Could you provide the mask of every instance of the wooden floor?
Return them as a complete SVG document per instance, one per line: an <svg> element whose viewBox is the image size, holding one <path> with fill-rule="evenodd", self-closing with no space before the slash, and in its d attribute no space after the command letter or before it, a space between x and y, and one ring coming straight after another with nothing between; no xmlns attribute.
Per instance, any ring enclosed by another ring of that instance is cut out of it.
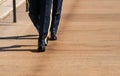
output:
<svg viewBox="0 0 120 76"><path fill-rule="evenodd" d="M0 21L0 76L119 76L120 74L120 0L64 0L62 15L62 16L58 33L58 40L56 41L49 41L49 45L46 48L46 52L42 53L37 53L33 51L37 49L37 42L38 34L25 11L25 5L22 6L17 9L17 19L18 17L17 23L12 23L12 13L7 17Z"/></svg>

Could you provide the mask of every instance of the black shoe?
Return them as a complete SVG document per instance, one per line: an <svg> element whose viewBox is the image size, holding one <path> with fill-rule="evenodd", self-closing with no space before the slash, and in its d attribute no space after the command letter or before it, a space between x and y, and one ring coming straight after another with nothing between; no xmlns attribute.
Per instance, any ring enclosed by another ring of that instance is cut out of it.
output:
<svg viewBox="0 0 120 76"><path fill-rule="evenodd" d="M39 46L38 48L38 52L44 52L45 50L45 46Z"/></svg>
<svg viewBox="0 0 120 76"><path fill-rule="evenodd" d="M57 40L57 36L50 36L48 39L53 41L56 40Z"/></svg>

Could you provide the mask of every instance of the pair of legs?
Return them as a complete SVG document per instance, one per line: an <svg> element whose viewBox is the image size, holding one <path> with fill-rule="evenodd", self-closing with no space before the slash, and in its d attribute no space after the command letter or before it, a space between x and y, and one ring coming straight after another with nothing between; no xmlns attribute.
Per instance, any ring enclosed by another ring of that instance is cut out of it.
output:
<svg viewBox="0 0 120 76"><path fill-rule="evenodd" d="M38 51L45 51L45 38L47 37L48 31L50 20L50 15L52 3L52 0L29 0L29 15L34 25L39 33L38 47ZM50 31L51 31L51 36L53 35L55 36L57 31L60 18L62 5L62 0L53 0L53 8L52 19Z"/></svg>

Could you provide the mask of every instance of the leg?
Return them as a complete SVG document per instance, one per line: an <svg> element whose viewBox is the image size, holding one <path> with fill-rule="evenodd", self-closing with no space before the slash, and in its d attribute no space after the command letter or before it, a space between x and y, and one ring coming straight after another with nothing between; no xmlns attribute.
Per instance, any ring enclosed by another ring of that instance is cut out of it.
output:
<svg viewBox="0 0 120 76"><path fill-rule="evenodd" d="M52 19L50 31L51 31L51 35L56 36L56 34L57 32L60 19L62 7L62 4L63 0L53 0L53 10Z"/></svg>
<svg viewBox="0 0 120 76"><path fill-rule="evenodd" d="M29 14L30 18L32 21L37 30L38 30L39 34L40 35L42 31L42 28L40 24L40 13L41 7L40 9L41 5L40 7L41 3L40 0L29 0ZM38 48L41 52L45 50L45 48L43 44L42 43L40 44L39 42L38 46L42 46ZM40 42L40 39L37 41Z"/></svg>
<svg viewBox="0 0 120 76"><path fill-rule="evenodd" d="M42 8L40 10L40 29L38 29L42 31L40 32L39 33L39 37L38 46L39 46L38 50L41 51L41 49L44 49L45 51L45 39L47 35L49 26L50 19L50 15L51 7L52 0L40 0L41 2L40 3L42 4L40 4Z"/></svg>
<svg viewBox="0 0 120 76"><path fill-rule="evenodd" d="M38 19L39 13L40 4L39 0L29 0L29 16L37 30L40 31L38 30L39 28L39 17Z"/></svg>

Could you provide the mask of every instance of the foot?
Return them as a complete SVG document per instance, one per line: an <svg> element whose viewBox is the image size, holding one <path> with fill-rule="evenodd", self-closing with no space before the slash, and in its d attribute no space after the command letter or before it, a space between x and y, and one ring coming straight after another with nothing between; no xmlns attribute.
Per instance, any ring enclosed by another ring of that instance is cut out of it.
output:
<svg viewBox="0 0 120 76"><path fill-rule="evenodd" d="M54 41L57 40L57 36L51 36L47 39Z"/></svg>
<svg viewBox="0 0 120 76"><path fill-rule="evenodd" d="M44 52L45 50L45 46L39 46L38 48L38 52Z"/></svg>

